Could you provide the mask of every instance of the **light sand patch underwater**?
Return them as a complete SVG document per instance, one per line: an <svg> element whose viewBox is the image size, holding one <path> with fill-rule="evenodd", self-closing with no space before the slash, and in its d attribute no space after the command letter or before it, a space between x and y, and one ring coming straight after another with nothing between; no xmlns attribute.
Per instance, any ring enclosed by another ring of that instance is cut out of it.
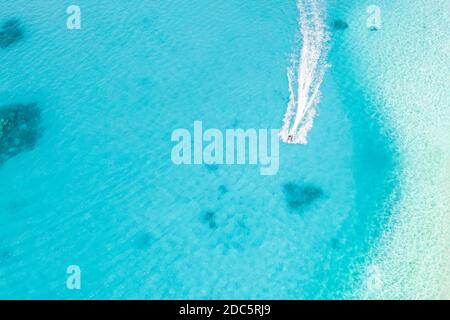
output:
<svg viewBox="0 0 450 320"><path fill-rule="evenodd" d="M388 227L378 245L374 248L367 264L366 280L356 292L358 297L391 299L450 298L450 206L450 92L448 82L450 71L450 36L448 20L450 13L450 3L445 0L411 0L407 1L376 1L381 10L382 30L370 31L365 28L367 16L366 9L371 3L355 6L351 15L354 19L350 24L356 27L349 29L347 45L351 43L353 63L367 75L369 90L378 96L381 115L389 122L400 155L399 198L395 203Z"/></svg>

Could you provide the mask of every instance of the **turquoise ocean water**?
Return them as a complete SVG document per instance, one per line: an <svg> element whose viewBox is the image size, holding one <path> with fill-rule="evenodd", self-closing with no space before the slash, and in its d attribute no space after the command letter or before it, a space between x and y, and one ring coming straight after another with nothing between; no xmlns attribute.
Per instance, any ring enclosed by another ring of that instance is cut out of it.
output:
<svg viewBox="0 0 450 320"><path fill-rule="evenodd" d="M16 44L0 51L0 106L35 102L41 111L42 134L33 150L19 154L0 166L0 298L115 298L178 299L223 298L308 299L349 297L360 283L367 253L378 238L386 222L386 208L395 193L396 152L386 126L377 112L377 100L365 86L365 72L352 62L351 46L346 37L353 28L366 28L350 22L348 30L334 30L333 23L336 19L353 20L347 14L359 1L327 1L327 21L331 34L329 62L332 66L325 76L319 110L307 145L280 145L280 170L276 176L261 176L255 166L175 166L171 161L171 132L177 128L192 128L195 119L210 128L279 128L289 97L286 73L291 53L299 48L296 1L181 0L169 1L76 1L82 11L82 30L66 30L66 9L73 1L23 0L0 0L0 21L17 17L23 26L25 36ZM302 212L288 208L286 183L315 187L321 195ZM82 290L68 290L66 286L66 267L78 264L82 272Z"/></svg>

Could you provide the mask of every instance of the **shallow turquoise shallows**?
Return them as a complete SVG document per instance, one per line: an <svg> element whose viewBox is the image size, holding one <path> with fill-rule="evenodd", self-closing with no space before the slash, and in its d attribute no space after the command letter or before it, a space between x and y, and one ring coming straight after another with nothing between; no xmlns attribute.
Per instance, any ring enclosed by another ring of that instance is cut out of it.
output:
<svg viewBox="0 0 450 320"><path fill-rule="evenodd" d="M346 13L359 1L351 1L344 5L332 0L323 3L331 36L328 60L332 66L326 74L322 87L322 97L307 146L280 144L280 170L275 176L261 176L257 167L249 165L173 165L171 134L176 127L192 130L194 121L201 120L205 128L280 128L289 97L286 71L290 64L290 54L300 49L296 1L191 0L99 1L75 0L81 11L82 30L66 30L67 7L75 1L23 0L0 0L0 23L15 17L25 32L22 39L0 50L0 107L34 103L40 110L41 133L33 147L12 157L0 165L0 298L105 299L219 299L223 298L294 299L349 298L362 281L367 254L379 238L387 220L386 208L395 194L397 158L389 130L377 114L377 97L365 87L367 74L353 63L347 33L356 27L367 31L365 25L351 24L346 29L335 21L352 19ZM71 290L66 287L67 269L72 264L81 268L81 290ZM299 208L288 201L300 190L307 194L307 204Z"/></svg>

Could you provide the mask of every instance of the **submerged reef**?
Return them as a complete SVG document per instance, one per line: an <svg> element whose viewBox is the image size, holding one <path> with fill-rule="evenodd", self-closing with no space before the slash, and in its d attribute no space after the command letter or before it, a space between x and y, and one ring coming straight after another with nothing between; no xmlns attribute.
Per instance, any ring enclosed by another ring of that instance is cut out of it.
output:
<svg viewBox="0 0 450 320"><path fill-rule="evenodd" d="M18 19L10 19L8 20L2 24L0 31L0 48L5 49L12 45L23 38L24 34L24 32L22 28Z"/></svg>
<svg viewBox="0 0 450 320"><path fill-rule="evenodd" d="M152 245L156 240L155 236L152 233L148 232L142 232L136 236L134 243L135 247L136 248L140 250L146 250L152 246Z"/></svg>
<svg viewBox="0 0 450 320"><path fill-rule="evenodd" d="M0 248L0 265L4 265L2 266L9 264L9 263L13 257L13 254L9 249L5 248Z"/></svg>
<svg viewBox="0 0 450 320"><path fill-rule="evenodd" d="M34 148L40 135L41 131L40 127L41 123L41 119L40 110L35 102L30 104L17 104L0 107L0 165L1 165L11 158L23 152L31 150Z"/></svg>
<svg viewBox="0 0 450 320"><path fill-rule="evenodd" d="M211 229L215 229L217 226L215 219L216 218L216 214L215 212L211 210L208 210L203 213L202 212L202 216L201 220L208 225Z"/></svg>
<svg viewBox="0 0 450 320"><path fill-rule="evenodd" d="M344 30L348 28L349 27L348 23L343 20L339 19L337 19L333 22L333 26L335 30Z"/></svg>
<svg viewBox="0 0 450 320"><path fill-rule="evenodd" d="M312 205L313 203L324 195L323 190L309 183L301 185L294 183L290 182L283 185L283 190L286 197L287 202L289 209L298 213L302 213Z"/></svg>
<svg viewBox="0 0 450 320"><path fill-rule="evenodd" d="M206 168L209 172L216 172L218 170L219 166L216 164L208 164L207 163Z"/></svg>
<svg viewBox="0 0 450 320"><path fill-rule="evenodd" d="M220 195L224 195L229 191L227 187L227 186L222 184L222 185L219 186L218 190L220 194Z"/></svg>

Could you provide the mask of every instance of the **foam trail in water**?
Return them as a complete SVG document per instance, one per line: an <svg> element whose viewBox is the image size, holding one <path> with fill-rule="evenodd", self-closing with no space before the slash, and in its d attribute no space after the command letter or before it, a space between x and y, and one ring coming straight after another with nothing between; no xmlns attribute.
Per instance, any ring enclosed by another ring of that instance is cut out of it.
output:
<svg viewBox="0 0 450 320"><path fill-rule="evenodd" d="M302 46L300 55L293 55L290 68L288 70L288 76L290 97L287 109L283 121L283 126L279 133L282 141L288 143L303 144L307 144L307 135L313 125L313 120L316 113L315 107L320 98L320 88L326 69L329 67L326 62L326 57L328 50L327 42L329 38L317 0L298 0L297 4L300 14L299 24L302 41Z"/></svg>

